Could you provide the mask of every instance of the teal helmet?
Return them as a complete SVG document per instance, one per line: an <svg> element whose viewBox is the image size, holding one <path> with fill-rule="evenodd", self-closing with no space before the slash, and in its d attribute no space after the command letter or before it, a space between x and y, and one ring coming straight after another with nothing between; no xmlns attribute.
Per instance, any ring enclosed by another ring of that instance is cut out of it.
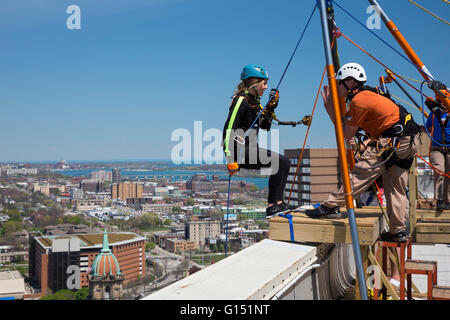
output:
<svg viewBox="0 0 450 320"><path fill-rule="evenodd" d="M246 65L243 69L240 80L243 80L248 78L255 77L264 79L268 79L268 74L266 70L261 66L259 65L252 64L250 65Z"/></svg>

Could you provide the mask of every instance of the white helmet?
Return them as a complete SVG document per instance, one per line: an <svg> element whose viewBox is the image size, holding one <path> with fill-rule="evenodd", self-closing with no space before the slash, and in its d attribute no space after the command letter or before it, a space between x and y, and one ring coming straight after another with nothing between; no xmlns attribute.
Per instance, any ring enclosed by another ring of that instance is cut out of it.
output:
<svg viewBox="0 0 450 320"><path fill-rule="evenodd" d="M343 80L347 78L347 77L351 77L358 81L363 82L365 82L367 79L365 71L363 67L357 63L348 63L341 66L336 75L336 79L339 80Z"/></svg>

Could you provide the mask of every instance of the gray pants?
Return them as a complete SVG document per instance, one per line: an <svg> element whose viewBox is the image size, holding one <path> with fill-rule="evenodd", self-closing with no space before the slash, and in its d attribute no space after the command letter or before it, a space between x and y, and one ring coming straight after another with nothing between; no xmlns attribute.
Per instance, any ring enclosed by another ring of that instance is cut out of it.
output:
<svg viewBox="0 0 450 320"><path fill-rule="evenodd" d="M449 181L450 179L444 176L438 175L437 173L433 173L434 177L434 199L439 200L445 200L446 203L450 203L450 194ZM442 152L436 150L431 152L430 156L430 160L431 164L439 170L446 173L450 172L450 151L445 154L441 153Z"/></svg>
<svg viewBox="0 0 450 320"><path fill-rule="evenodd" d="M399 167L394 165L387 169L384 165L378 166L383 160L375 157L377 151L375 146L368 146L362 156L368 160L361 160L356 163L354 168L350 174L350 179L352 186L352 191L353 197L359 196L362 192L366 191L379 176L383 174L383 183L386 200L386 210L389 220L389 232L396 233L405 230L405 221L407 202L407 197L406 193L408 178L408 170ZM402 137L398 139L399 144L397 148L396 155L401 159L413 158L418 149L419 139L419 135L416 135L411 144L411 137ZM338 191L330 195L326 201L322 203L325 207L345 206L345 199L343 186ZM384 138L379 138L379 149L388 143L388 139Z"/></svg>

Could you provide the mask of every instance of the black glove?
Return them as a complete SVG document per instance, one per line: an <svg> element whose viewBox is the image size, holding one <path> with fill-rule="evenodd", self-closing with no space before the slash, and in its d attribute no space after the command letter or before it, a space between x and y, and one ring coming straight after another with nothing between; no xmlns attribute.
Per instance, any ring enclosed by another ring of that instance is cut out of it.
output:
<svg viewBox="0 0 450 320"><path fill-rule="evenodd" d="M278 106L279 98L279 91L275 89L271 89L271 91L269 95L269 100L267 104L266 109L271 112L273 112L276 107Z"/></svg>
<svg viewBox="0 0 450 320"><path fill-rule="evenodd" d="M439 108L441 107L441 103L440 102L433 99L429 97L425 100L425 104L431 112L434 112L435 108Z"/></svg>

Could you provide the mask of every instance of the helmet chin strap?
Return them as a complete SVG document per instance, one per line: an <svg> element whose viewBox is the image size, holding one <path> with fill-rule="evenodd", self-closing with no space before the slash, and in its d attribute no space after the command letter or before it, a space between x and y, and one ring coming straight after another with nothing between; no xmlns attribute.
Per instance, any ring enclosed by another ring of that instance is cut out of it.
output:
<svg viewBox="0 0 450 320"><path fill-rule="evenodd" d="M346 100L350 100L348 99L353 96L354 91L358 89L364 85L364 83L360 82L357 81L357 83L354 88L349 88L344 80L342 80L342 82L347 91Z"/></svg>

